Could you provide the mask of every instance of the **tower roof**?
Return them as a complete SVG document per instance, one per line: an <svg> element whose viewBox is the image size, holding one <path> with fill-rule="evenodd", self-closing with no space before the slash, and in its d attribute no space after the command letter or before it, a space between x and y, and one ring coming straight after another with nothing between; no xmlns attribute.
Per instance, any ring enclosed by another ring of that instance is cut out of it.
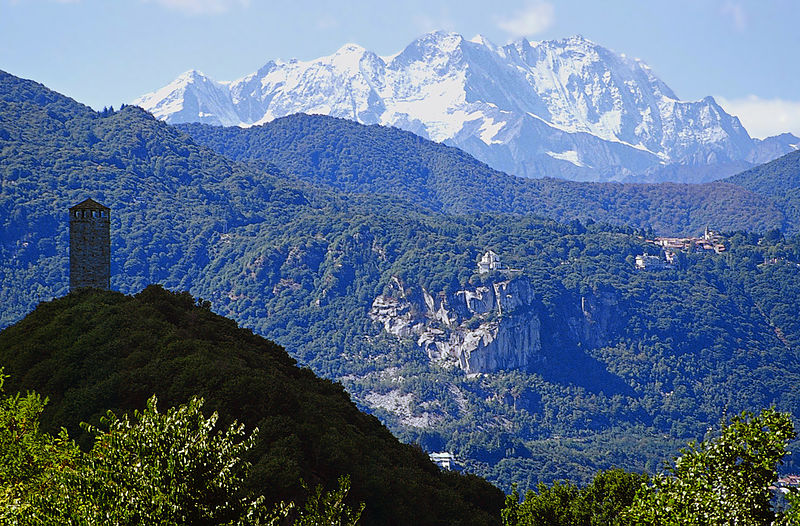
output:
<svg viewBox="0 0 800 526"><path fill-rule="evenodd" d="M109 208L97 202L90 198L88 198L82 202L69 208L69 210L105 210L109 212L110 208Z"/></svg>

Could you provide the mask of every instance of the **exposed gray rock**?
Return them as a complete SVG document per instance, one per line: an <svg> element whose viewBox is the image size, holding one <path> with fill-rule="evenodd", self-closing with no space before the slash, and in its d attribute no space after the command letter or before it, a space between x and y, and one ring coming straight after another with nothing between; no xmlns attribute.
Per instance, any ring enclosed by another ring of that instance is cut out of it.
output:
<svg viewBox="0 0 800 526"><path fill-rule="evenodd" d="M595 348L607 346L613 342L616 334L621 330L627 318L621 306L619 294L612 290L589 290L582 295L576 296L574 300L562 305L555 314L556 318L556 333L549 335L552 340L547 347L568 347L578 344L584 348Z"/></svg>
<svg viewBox="0 0 800 526"><path fill-rule="evenodd" d="M489 372L505 369L527 369L543 359L540 334L541 324L538 314L534 308L534 295L529 278L518 276L471 289L459 290L452 294L433 294L421 287L407 287L397 278L392 279L389 292L375 298L368 316L382 324L386 332L403 339L415 339L417 346L426 353L430 360L446 367L456 366L468 373Z"/></svg>
<svg viewBox="0 0 800 526"><path fill-rule="evenodd" d="M610 340L613 333L617 330L620 320L618 310L619 299L616 293L603 291L598 291L581 297L581 305L582 319L580 339L584 344L590 347L600 347L606 345Z"/></svg>

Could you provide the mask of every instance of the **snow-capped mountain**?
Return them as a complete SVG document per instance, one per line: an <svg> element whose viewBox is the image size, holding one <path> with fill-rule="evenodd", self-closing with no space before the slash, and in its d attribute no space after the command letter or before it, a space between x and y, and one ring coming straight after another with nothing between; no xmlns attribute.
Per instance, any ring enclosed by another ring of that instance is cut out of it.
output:
<svg viewBox="0 0 800 526"><path fill-rule="evenodd" d="M233 82L217 82L196 71L186 72L170 84L133 102L170 123L199 122L222 125L254 126L296 112L327 114L364 123L396 126L440 142L458 146L497 169L529 177L554 176L583 180L663 179L697 166L695 179L721 178L761 160L789 152L800 139L753 140L736 117L727 114L710 96L698 101L681 101L642 61L617 54L579 36L557 41L530 42L525 39L500 47L480 36L468 41L458 34L435 32L418 38L398 54L383 58L357 45L347 44L332 55L309 61L271 61L254 73Z"/></svg>

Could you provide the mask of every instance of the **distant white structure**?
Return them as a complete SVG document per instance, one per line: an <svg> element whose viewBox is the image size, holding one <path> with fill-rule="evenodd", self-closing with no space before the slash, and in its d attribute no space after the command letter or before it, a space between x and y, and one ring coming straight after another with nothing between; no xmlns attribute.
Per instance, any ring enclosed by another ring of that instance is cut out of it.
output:
<svg viewBox="0 0 800 526"><path fill-rule="evenodd" d="M488 250L482 257L478 263L478 272L482 274L497 270L501 270L502 268L499 257L493 250Z"/></svg>
<svg viewBox="0 0 800 526"><path fill-rule="evenodd" d="M457 468L455 457L451 452L435 452L429 454L429 459L442 469L449 470L453 470Z"/></svg>
<svg viewBox="0 0 800 526"><path fill-rule="evenodd" d="M644 254L640 255L637 255L635 259L635 264L636 268L641 269L663 269L668 267L668 262L664 259L659 256L649 255Z"/></svg>

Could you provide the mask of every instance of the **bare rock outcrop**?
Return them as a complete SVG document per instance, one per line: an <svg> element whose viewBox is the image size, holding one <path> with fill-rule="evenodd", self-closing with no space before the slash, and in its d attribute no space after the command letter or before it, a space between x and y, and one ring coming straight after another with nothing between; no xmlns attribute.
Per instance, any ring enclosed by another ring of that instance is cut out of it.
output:
<svg viewBox="0 0 800 526"><path fill-rule="evenodd" d="M398 278L393 278L388 292L375 298L369 313L373 320L382 324L387 332L403 339L414 339L416 344L434 362L447 367L457 366L468 373L489 372L505 369L528 369L534 364L543 360L540 332L541 322L534 306L534 296L530 280L525 277L518 276L449 294L432 294L423 288L404 285Z"/></svg>

